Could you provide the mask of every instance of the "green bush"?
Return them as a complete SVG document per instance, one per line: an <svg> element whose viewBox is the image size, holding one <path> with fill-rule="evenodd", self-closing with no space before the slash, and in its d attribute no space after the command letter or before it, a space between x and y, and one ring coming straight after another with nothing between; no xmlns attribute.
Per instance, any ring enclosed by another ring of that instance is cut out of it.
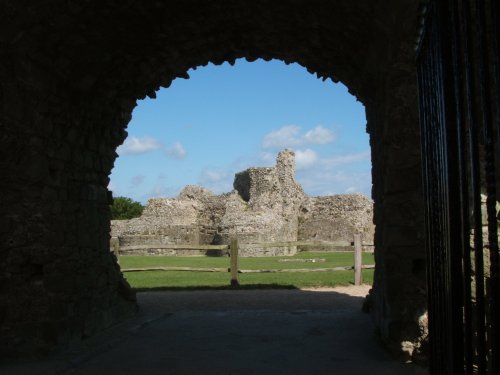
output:
<svg viewBox="0 0 500 375"><path fill-rule="evenodd" d="M116 220L121 220L135 218L141 216L144 208L141 203L134 201L130 198L126 197L117 197L113 199L113 203L110 207L111 211L111 219Z"/></svg>

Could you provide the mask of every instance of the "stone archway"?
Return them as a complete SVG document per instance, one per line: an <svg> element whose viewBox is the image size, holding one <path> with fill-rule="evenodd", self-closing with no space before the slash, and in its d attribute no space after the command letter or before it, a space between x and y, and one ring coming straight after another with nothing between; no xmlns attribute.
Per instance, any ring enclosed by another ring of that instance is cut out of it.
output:
<svg viewBox="0 0 500 375"><path fill-rule="evenodd" d="M0 325L8 353L44 351L73 339L80 339L119 320L136 310L134 299L109 253L108 177L116 157L115 149L126 137L125 129L137 99L150 96L161 86L167 87L175 77L183 77L189 69L211 62L220 63L242 57L252 60L259 58L298 62L319 76L343 81L355 96L365 104L372 151L376 233L375 237L377 270L371 300L373 314L381 336L397 350L419 341L422 334L419 319L426 309L426 302L419 134L413 43L418 0L396 0L375 5L373 1L339 1L333 4L322 1L291 0L285 2L232 0L204 3L192 0L173 5L157 1L83 2L55 0L42 4L28 5L12 0L1 3L0 10L7 15L2 40L0 75L1 170L3 175L0 282Z"/></svg>

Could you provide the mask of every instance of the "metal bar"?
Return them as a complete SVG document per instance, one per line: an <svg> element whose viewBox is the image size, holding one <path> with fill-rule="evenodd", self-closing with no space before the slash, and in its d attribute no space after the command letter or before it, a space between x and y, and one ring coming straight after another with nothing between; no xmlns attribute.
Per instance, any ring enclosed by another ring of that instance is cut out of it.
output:
<svg viewBox="0 0 500 375"><path fill-rule="evenodd" d="M421 118L424 192L426 207L426 234L428 293L429 305L430 359L430 374L447 374L447 357L445 353L448 343L446 339L446 316L443 304L443 297L441 293L444 288L442 284L442 273L440 269L443 265L438 234L442 227L439 219L438 210L440 183L439 172L435 166L440 162L439 156L438 115L436 108L439 104L440 91L435 77L439 75L436 57L436 14L435 3L433 3L427 15L425 37L421 42L418 66L419 88L419 98Z"/></svg>
<svg viewBox="0 0 500 375"><path fill-rule="evenodd" d="M464 336L464 369L466 374L472 375L474 368L473 321L472 290L471 291L472 267L470 245L470 218L469 195L470 197L469 184L470 176L468 172L467 157L467 125L470 117L469 113L469 109L471 103L469 93L467 87L467 83L470 79L466 68L469 64L469 52L465 37L467 25L463 21L463 11L466 6L466 0L462 0L455 20L455 24L457 64L457 73L460 74L456 77L457 105L459 133L459 150L458 154L459 162L461 197L460 203L461 207L461 216L462 230L461 247L463 267L463 280Z"/></svg>
<svg viewBox="0 0 500 375"><path fill-rule="evenodd" d="M448 264L444 242L447 231L444 215L445 208L443 202L445 191L445 156L443 148L444 128L443 78L442 33L442 17L440 3L436 3L434 17L432 24L434 41L432 55L432 64L430 80L430 92L434 91L436 97L432 107L432 121L427 125L432 129L430 143L433 153L430 161L433 178L430 182L433 205L431 214L434 220L431 228L433 257L439 263L434 265L434 304L437 308L433 318L438 322L440 331L438 341L440 357L439 365L440 369L434 372L453 373L451 368L453 361L450 357L450 350L452 345L449 326L450 320L448 295L444 292L449 290L447 284L448 273L447 268Z"/></svg>
<svg viewBox="0 0 500 375"><path fill-rule="evenodd" d="M470 236L469 179L467 160L467 111L467 107L471 105L471 101L467 96L466 82L468 78L466 68L469 64L468 51L464 42L463 8L467 5L464 0L460 2L451 2L449 6L453 29L451 34L453 57L455 104L454 110L455 114L456 128L454 132L456 139L455 143L456 151L454 157L456 161L456 183L451 182L457 189L456 197L449 200L460 203L451 206L456 208L454 212L450 212L450 217L455 219L456 235L451 236L452 243L450 245L452 250L460 250L452 252L453 264L455 311L456 318L454 331L463 331L461 340L457 337L455 342L462 342L461 351L456 353L457 362L463 360L463 373L472 375L474 370L473 319L473 311L471 287L472 271L470 252Z"/></svg>
<svg viewBox="0 0 500 375"><path fill-rule="evenodd" d="M498 287L496 278L498 277L498 229L496 207L497 200L495 174L495 151L494 153L492 106L490 80L492 76L490 72L490 60L488 50L489 43L486 31L487 29L485 0L476 2L477 14L476 19L478 42L479 65L478 69L479 91L482 119L482 130L484 150L484 170L487 198L486 204L487 216L488 237L489 259L491 264L490 269L490 280L486 286L487 290L485 302L486 326L489 347L486 348L486 354L488 359L487 370L496 373L497 362L496 353L494 342L498 342L498 334L496 324L493 324L497 318L497 306L498 300L495 300L495 291Z"/></svg>
<svg viewBox="0 0 500 375"><path fill-rule="evenodd" d="M457 131L456 104L454 85L455 75L453 50L450 41L454 31L454 13L450 18L450 6L453 11L456 5L451 1L433 1L426 20L425 41L420 45L419 64L419 92L422 129L422 142L426 208L426 246L428 253L428 285L431 356L430 370L431 374L463 374L463 352L462 269L462 253L460 249L462 237L461 207L456 205L456 200L461 198L459 166L456 162L459 135Z"/></svg>
<svg viewBox="0 0 500 375"><path fill-rule="evenodd" d="M495 126L496 134L495 134L497 142L500 142L500 35L499 37L500 29L500 7L497 1L490 1L491 11L492 37L493 35L493 66L494 70L495 90L495 115L496 113ZM497 168L500 168L498 165Z"/></svg>
<svg viewBox="0 0 500 375"><path fill-rule="evenodd" d="M497 158L500 139L500 48L498 23L500 19L499 6L495 0L435 0L430 3L418 49L418 78L422 136L422 160L426 209L426 246L428 253L428 286L431 357L430 374L497 374L500 356L500 341L498 328L500 296L497 203L498 191L496 178L500 163ZM486 220L482 219L482 194L486 191ZM483 226L488 228L488 242L483 239ZM473 253L470 248L471 228L474 234ZM490 262L489 270L484 269L486 259ZM475 288L471 287L474 275Z"/></svg>
<svg viewBox="0 0 500 375"><path fill-rule="evenodd" d="M447 41L446 47L442 48L444 69L443 70L445 104L444 111L446 116L445 121L447 152L446 158L447 170L446 180L447 184L446 196L447 200L447 236L446 253L449 264L447 281L449 294L450 334L452 350L448 357L454 363L450 365L454 374L463 374L465 370L464 362L466 349L464 314L464 279L463 264L464 254L469 252L470 245L467 237L469 232L468 223L468 194L462 187L466 182L464 164L462 135L463 131L463 107L461 91L462 79L461 68L459 62L459 47L461 43L457 27L460 23L458 2L454 0L448 0L443 19L442 38ZM467 223L467 229L463 225Z"/></svg>
<svg viewBox="0 0 500 375"><path fill-rule="evenodd" d="M478 132L477 121L480 111L476 108L475 101L476 94L474 79L475 81L474 71L476 68L475 60L473 56L474 37L477 31L472 29L473 24L470 6L467 3L464 9L464 21L466 30L465 39L471 54L470 64L466 68L468 72L469 81L467 83L467 90L469 94L470 103L469 108L469 165L471 172L471 191L472 211L474 234L474 272L476 285L475 290L476 301L475 308L475 326L476 330L475 335L475 352L477 371L477 375L485 374L486 368L486 335L484 318L485 314L484 281L483 245L482 234L481 201L480 178L480 168L478 144Z"/></svg>
<svg viewBox="0 0 500 375"><path fill-rule="evenodd" d="M489 250L495 253L490 258L491 289L492 301L491 312L492 320L491 325L493 329L492 340L492 350L491 354L492 362L492 373L500 373L500 330L499 326L500 322L500 252L497 239L495 242L497 248ZM492 136L496 139L497 147L500 147L500 34L500 7L497 1L490 1L491 10L490 16L492 31L491 35L493 39L492 43L493 67L494 72L493 76L495 91L495 101L493 104L496 116L494 120ZM496 159L496 168L500 170L500 160ZM496 187L498 195L498 180Z"/></svg>

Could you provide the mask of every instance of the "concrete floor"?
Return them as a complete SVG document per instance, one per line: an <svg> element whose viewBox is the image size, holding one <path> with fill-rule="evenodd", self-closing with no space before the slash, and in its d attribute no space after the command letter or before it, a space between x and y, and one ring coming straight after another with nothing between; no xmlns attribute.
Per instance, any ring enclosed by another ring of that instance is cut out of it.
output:
<svg viewBox="0 0 500 375"><path fill-rule="evenodd" d="M202 374L347 374L420 375L428 373L426 369L415 365L398 363L382 348L376 337L370 317L360 311L362 297L335 291L269 290L245 291L148 292L138 294L141 312L137 318L89 340L83 345L49 360L22 364L0 365L0 375L83 374Z"/></svg>

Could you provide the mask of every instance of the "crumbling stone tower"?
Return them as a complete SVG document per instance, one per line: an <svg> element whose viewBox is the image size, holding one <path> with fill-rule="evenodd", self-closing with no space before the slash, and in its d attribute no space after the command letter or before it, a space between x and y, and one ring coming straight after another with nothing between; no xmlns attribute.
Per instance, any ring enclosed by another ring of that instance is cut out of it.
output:
<svg viewBox="0 0 500 375"><path fill-rule="evenodd" d="M230 237L235 236L241 239L241 243L249 243L283 241L296 241L298 230L298 215L301 204L305 196L301 186L295 182L295 153L290 150L284 150L278 154L276 166L271 168L251 168L236 174L234 182L235 191L231 194L226 205L226 210L220 224L220 232L222 241L228 243ZM257 248L247 249L242 245L242 255L269 255L292 254L296 251L295 247L285 248L269 248L263 249Z"/></svg>

